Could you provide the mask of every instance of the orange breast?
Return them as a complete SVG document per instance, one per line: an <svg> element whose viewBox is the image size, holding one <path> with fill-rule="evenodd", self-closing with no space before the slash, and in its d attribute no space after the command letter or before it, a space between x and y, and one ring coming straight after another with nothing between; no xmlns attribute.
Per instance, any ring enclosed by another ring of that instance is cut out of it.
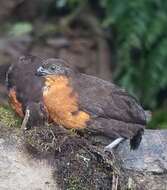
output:
<svg viewBox="0 0 167 190"><path fill-rule="evenodd" d="M12 107L15 111L20 117L24 117L23 110L22 109L22 105L17 99L16 95L16 91L13 89L12 88L9 92L9 97L10 103Z"/></svg>
<svg viewBox="0 0 167 190"><path fill-rule="evenodd" d="M55 122L67 128L85 128L86 126L87 120L88 122L90 118L89 114L83 111L79 110L78 99L78 95L73 90L70 86L68 78L64 76L47 76L46 78L45 85L43 93L43 100L49 114L49 117Z"/></svg>

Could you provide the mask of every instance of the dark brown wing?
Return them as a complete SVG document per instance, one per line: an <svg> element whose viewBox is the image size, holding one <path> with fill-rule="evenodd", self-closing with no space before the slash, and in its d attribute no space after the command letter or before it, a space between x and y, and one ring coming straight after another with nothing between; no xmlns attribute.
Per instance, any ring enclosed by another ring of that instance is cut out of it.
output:
<svg viewBox="0 0 167 190"><path fill-rule="evenodd" d="M20 58L18 62L12 65L9 69L7 76L7 86L9 91L15 88L17 100L23 105L23 109L25 109L28 103L31 102L39 102L42 96L43 79L39 77L36 76L35 73L38 67L41 65L42 59L39 58L34 56L24 56Z"/></svg>
<svg viewBox="0 0 167 190"><path fill-rule="evenodd" d="M28 108L29 112L29 117L26 123L26 128L34 126L38 126L43 124L45 119L46 114L45 114L42 103L42 96L43 98L42 89L44 84L43 83L43 78L39 77L35 75L37 68L42 64L42 60L38 57L29 55L30 56L22 56L16 63L12 64L8 71L7 76L7 84L9 95L11 105L18 114L23 118Z"/></svg>
<svg viewBox="0 0 167 190"><path fill-rule="evenodd" d="M75 90L79 95L79 102L81 109L91 114L91 121L88 127L92 132L102 134L108 136L112 138L123 137L132 139L132 143L133 145L136 141L140 141L141 135L146 124L146 120L144 111L137 101L124 90L111 83L92 76L81 74L75 74L78 76L72 76L72 82ZM137 137L137 139L134 138Z"/></svg>

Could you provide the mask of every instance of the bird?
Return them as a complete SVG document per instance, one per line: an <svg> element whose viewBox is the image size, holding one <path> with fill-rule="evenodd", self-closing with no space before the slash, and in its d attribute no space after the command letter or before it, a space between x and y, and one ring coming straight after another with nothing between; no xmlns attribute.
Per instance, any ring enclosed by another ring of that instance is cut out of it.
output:
<svg viewBox="0 0 167 190"><path fill-rule="evenodd" d="M110 145L106 146L106 149L115 147L117 145L125 139L130 139L130 145L131 149L136 149L140 144L146 123L146 116L144 110L138 101L133 97L127 93L127 91L108 81L89 75L81 73L75 69L70 67L66 60L59 58L42 59L36 56L31 55L27 55L19 58L18 62L10 66L6 76L6 82L8 90L10 104L19 116L23 118L22 127L24 129L28 129L34 126L40 126L47 122L55 123L67 129L73 129L79 131L88 131L93 135L102 135L108 137L113 141Z"/></svg>
<svg viewBox="0 0 167 190"><path fill-rule="evenodd" d="M42 59L36 56L26 55L27 56L22 56L15 62L11 64L6 73L6 86L8 91L9 103L19 117L21 117L23 120L21 128L26 129L24 130L31 128L31 126L39 126L44 124L46 119L47 115L44 110L45 110L42 103L42 90L44 83L43 84L43 79L40 78L35 75L37 68L41 65L42 61ZM29 116L30 113L30 118Z"/></svg>

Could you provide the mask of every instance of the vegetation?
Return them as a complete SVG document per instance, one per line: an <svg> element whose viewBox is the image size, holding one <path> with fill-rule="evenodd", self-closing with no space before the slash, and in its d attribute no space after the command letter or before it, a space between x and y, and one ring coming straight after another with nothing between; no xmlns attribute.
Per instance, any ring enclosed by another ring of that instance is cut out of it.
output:
<svg viewBox="0 0 167 190"><path fill-rule="evenodd" d="M81 187L80 179L75 177L72 177L68 179L67 186L68 186L67 190L86 190L86 187L82 186Z"/></svg>
<svg viewBox="0 0 167 190"><path fill-rule="evenodd" d="M132 1L126 0L120 3L119 1L113 0L106 0L104 3L107 13L107 17L104 22L106 26L112 26L115 32L118 61L119 66L117 67L116 78L122 86L124 86L139 97L141 101L146 106L150 108L155 108L156 104L156 96L159 90L167 87L167 77L166 73L167 67L166 60L167 62L167 36L166 31L167 27L166 23L167 17L167 3L161 0L160 1L140 0L142 1L134 0Z"/></svg>
<svg viewBox="0 0 167 190"><path fill-rule="evenodd" d="M12 108L6 107L4 107L0 106L0 122L5 125L9 127L20 127L21 123L21 121L15 114L11 109Z"/></svg>
<svg viewBox="0 0 167 190"><path fill-rule="evenodd" d="M154 129L158 128L161 129L166 129L167 127L167 109L161 109L156 111L155 111L153 115L153 119L151 120L149 124L149 128Z"/></svg>

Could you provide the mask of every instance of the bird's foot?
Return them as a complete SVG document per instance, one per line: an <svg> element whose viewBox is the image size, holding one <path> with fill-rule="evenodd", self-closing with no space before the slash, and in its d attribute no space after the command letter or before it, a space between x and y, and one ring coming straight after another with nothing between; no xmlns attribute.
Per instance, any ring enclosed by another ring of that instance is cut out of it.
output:
<svg viewBox="0 0 167 190"><path fill-rule="evenodd" d="M119 138L118 138L108 145L104 147L104 151L112 152L114 148L118 146L124 139L125 141L125 138L121 137Z"/></svg>
<svg viewBox="0 0 167 190"><path fill-rule="evenodd" d="M30 116L30 110L28 109L26 109L26 112L22 123L21 128L23 131L28 130L27 124L28 122L28 120Z"/></svg>

